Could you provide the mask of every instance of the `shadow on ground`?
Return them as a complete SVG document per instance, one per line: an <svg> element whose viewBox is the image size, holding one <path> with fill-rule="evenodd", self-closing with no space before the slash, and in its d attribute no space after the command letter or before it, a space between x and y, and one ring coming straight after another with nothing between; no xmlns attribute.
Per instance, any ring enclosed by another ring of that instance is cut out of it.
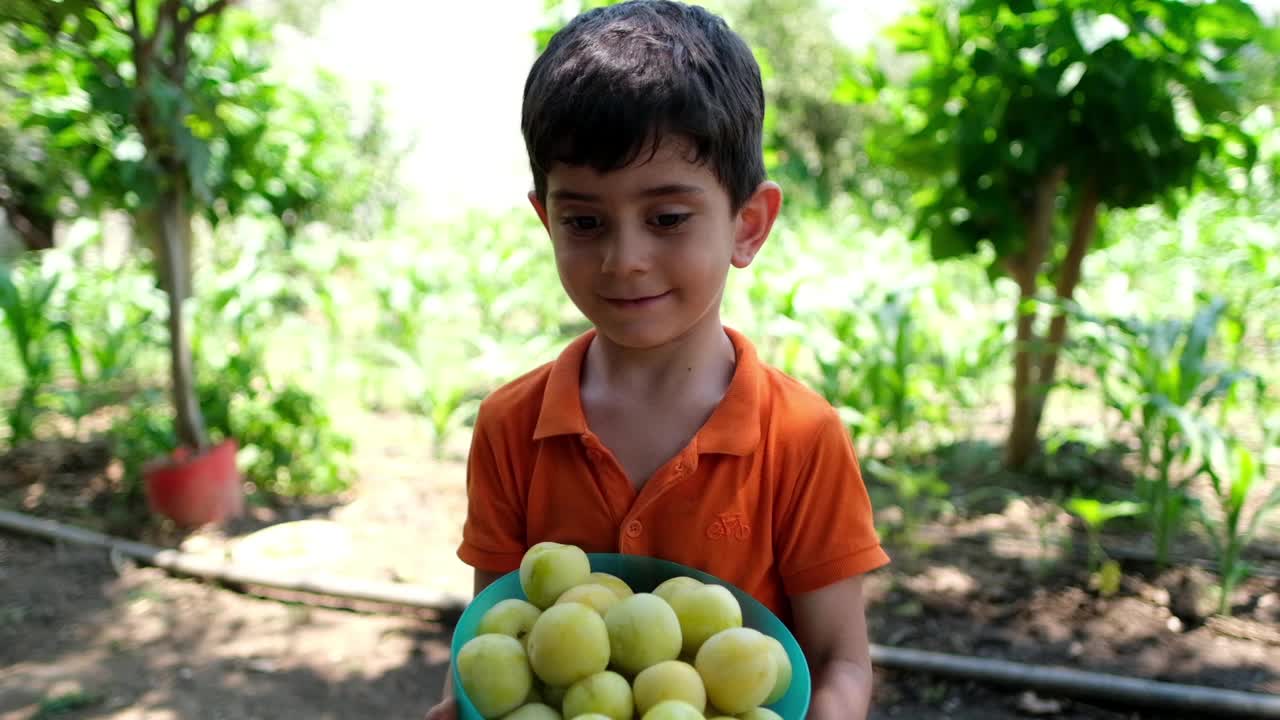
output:
<svg viewBox="0 0 1280 720"><path fill-rule="evenodd" d="M0 662L0 720L47 717L70 718L154 719L275 718L420 718L439 696L448 662L449 628L428 615L377 616L258 599L196 581L172 578L150 568L113 567L105 553L81 548L59 548L40 541L0 534Z"/></svg>

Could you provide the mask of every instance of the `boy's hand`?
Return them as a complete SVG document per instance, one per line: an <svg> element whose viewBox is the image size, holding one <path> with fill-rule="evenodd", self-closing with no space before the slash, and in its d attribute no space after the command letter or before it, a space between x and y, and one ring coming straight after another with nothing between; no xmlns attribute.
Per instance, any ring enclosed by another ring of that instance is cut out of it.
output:
<svg viewBox="0 0 1280 720"><path fill-rule="evenodd" d="M447 697L438 704L429 710L424 720L457 720L455 701L452 697Z"/></svg>

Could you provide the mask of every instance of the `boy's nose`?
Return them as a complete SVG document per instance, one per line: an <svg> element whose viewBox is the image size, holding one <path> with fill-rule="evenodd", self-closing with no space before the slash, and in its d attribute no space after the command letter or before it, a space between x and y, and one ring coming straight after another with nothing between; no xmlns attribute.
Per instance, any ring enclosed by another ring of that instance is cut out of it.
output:
<svg viewBox="0 0 1280 720"><path fill-rule="evenodd" d="M649 268L651 257L649 244L642 231L626 228L621 228L610 236L605 243L601 269L603 273L622 276L646 272Z"/></svg>

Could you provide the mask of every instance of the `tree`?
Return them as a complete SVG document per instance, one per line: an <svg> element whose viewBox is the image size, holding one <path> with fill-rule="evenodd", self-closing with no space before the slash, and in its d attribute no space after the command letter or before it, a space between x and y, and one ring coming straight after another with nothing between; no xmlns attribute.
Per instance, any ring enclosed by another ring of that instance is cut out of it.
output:
<svg viewBox="0 0 1280 720"><path fill-rule="evenodd" d="M201 5L193 0L12 0L0 3L0 21L22 64L11 92L24 138L47 158L31 196L39 208L67 208L65 215L87 215L109 209L127 212L135 219L135 233L149 242L156 256L160 284L168 292L173 391L179 442L194 449L206 445L205 427L194 392L191 353L181 306L191 294L191 220L198 212L213 223L245 212L277 217L288 231L314 219L345 225L368 208L386 215L394 194L383 187L394 175L396 155L389 146L377 103L367 129L357 129L331 75L319 74L315 88L287 87L269 76L272 26L247 12L233 10L234 0L216 0ZM0 142L7 124L0 122Z"/></svg>
<svg viewBox="0 0 1280 720"><path fill-rule="evenodd" d="M135 134L143 173L118 179L132 188L133 181L150 179L163 283L169 295L169 320L172 385L179 441L192 449L202 449L208 442L196 395L183 302L189 295L187 266L193 201L211 202L204 176L211 150L193 132L190 121L201 118L188 93L192 33L212 22L229 6L229 0L217 0L199 9L183 0L144 5L137 0L129 0L126 14L119 6L84 0L57 3L33 1L14 3L9 20L19 21L21 37L31 48L66 49L84 70L97 117L110 113L118 116L118 123ZM107 62L110 52L127 49L128 64ZM55 136L73 130L70 125L56 129Z"/></svg>
<svg viewBox="0 0 1280 720"><path fill-rule="evenodd" d="M1108 208L1131 208L1160 202L1172 213L1187 194L1206 187L1226 188L1228 175L1255 161L1258 143L1240 127L1245 107L1238 67L1261 23L1249 5L1240 0L1195 3L1167 0L1112 2L1105 0L927 0L888 31L902 62L913 68L906 84L879 83L878 98L893 118L875 140L876 156L911 173L918 186L913 201L917 237L928 237L934 258L943 259L994 249L991 275L1011 277L1019 289L1013 389L1014 412L1007 443L1007 465L1021 468L1036 452L1039 426L1067 331L1067 315L1059 309L1044 325L1044 309L1070 301L1080 280L1084 257L1097 244L1099 215ZM1049 286L1054 302L1041 303Z"/></svg>
<svg viewBox="0 0 1280 720"><path fill-rule="evenodd" d="M188 124L193 141L205 146L199 180L206 200L194 206L212 224L246 213L277 218L288 234L309 222L323 222L347 231L386 224L398 193L398 165L405 153L391 144L378 88L356 113L336 76L322 71L309 78L292 77L286 85L270 70L275 24L247 12L231 12L191 42L186 94L199 121ZM51 222L118 209L135 217L135 231L154 242L156 183L140 134L131 119L132 93L113 72L131 72L133 52L127 35L100 33L92 43L51 42L44 25L27 22L0 26L0 69L6 69L5 42L20 51L0 90L0 145L10 138L29 152L0 155L0 182L7 176L24 180L27 201L43 209Z"/></svg>
<svg viewBox="0 0 1280 720"><path fill-rule="evenodd" d="M169 295L169 332L172 388L179 442L198 451L207 445L206 429L195 394L191 352L182 304L189 295L188 259L193 205L212 202L205 176L211 148L193 132L194 123L209 122L213 107L197 107L189 90L193 35L216 21L232 0L216 0L200 8L184 0L151 3L129 0L127 7L94 0L68 0L64 2L25 0L7 5L8 19L19 24L19 38L31 51L63 49L79 68L91 68L83 77L92 88L88 93L95 119L110 114L135 137L136 154L144 173L120 181L150 179L163 283ZM113 64L106 59L127 48L127 63ZM55 137L73 128L58 128Z"/></svg>

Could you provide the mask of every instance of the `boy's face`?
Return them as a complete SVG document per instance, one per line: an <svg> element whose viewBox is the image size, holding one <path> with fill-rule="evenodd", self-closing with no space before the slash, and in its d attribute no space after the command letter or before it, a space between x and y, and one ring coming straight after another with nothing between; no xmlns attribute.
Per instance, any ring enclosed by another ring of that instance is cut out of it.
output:
<svg viewBox="0 0 1280 720"><path fill-rule="evenodd" d="M729 196L708 167L691 163L684 142L665 139L652 159L647 148L632 165L602 175L589 167L557 165L548 173L546 207L531 193L530 198L551 237L561 282L571 299L604 337L621 346L639 349L658 347L720 317L719 307L729 266L746 267L766 239L782 197L775 183L764 183L737 213L731 212Z"/></svg>

